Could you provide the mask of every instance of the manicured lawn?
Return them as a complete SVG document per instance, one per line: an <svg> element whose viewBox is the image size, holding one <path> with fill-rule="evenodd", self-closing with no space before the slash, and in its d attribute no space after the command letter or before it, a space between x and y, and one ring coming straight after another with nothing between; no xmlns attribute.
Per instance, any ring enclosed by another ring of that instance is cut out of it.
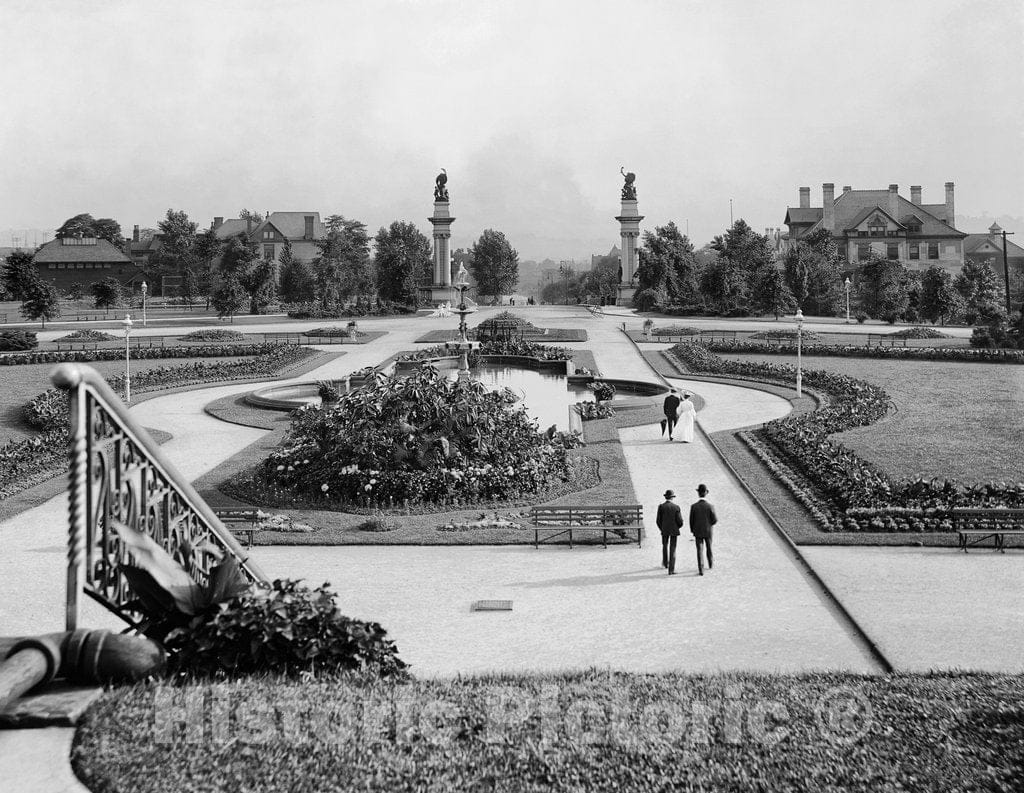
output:
<svg viewBox="0 0 1024 793"><path fill-rule="evenodd" d="M1024 367L1009 365L914 361L893 361L841 358L803 357L804 367L835 371L873 383L887 390L897 409L885 421L839 434L837 439L896 478L909 478L917 475L953 478L965 483L985 481L1024 481ZM796 364L791 357L723 353L722 358Z"/></svg>
<svg viewBox="0 0 1024 793"><path fill-rule="evenodd" d="M51 387L50 374L57 365L49 363L2 367L0 374L0 445L12 439L25 437L35 433L22 421L22 408L31 399ZM172 358L168 359L150 359L131 362L131 372L140 372L155 368L173 366L190 362L196 359ZM116 361L95 361L88 364L105 377L124 374L124 360ZM226 362L240 359L235 358L218 358L214 360Z"/></svg>
<svg viewBox="0 0 1024 793"><path fill-rule="evenodd" d="M901 675L873 677L833 674L789 676L731 675L632 675L592 672L578 675L497 677L386 684L343 678L303 682L254 680L172 687L163 683L111 690L88 712L71 753L78 778L96 793L155 793L208 790L317 791L631 791L944 791L1020 790L1024 765L1024 677L996 675Z"/></svg>

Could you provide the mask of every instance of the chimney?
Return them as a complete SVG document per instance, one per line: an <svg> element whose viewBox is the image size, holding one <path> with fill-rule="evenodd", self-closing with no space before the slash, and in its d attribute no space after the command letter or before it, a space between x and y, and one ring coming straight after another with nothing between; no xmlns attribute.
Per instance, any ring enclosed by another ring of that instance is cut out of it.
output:
<svg viewBox="0 0 1024 793"><path fill-rule="evenodd" d="M950 226L955 228L954 192L954 182L947 182L945 185L945 195L946 215L945 222Z"/></svg>
<svg viewBox="0 0 1024 793"><path fill-rule="evenodd" d="M910 189L911 191L911 201L914 205L921 206L922 200L922 189L920 185L912 185Z"/></svg>
<svg viewBox="0 0 1024 793"><path fill-rule="evenodd" d="M823 227L830 232L834 232L835 219L834 200L834 183L823 183Z"/></svg>
<svg viewBox="0 0 1024 793"><path fill-rule="evenodd" d="M215 216L213 223L212 229L215 230L219 228L219 227L223 225L224 219L222 216Z"/></svg>
<svg viewBox="0 0 1024 793"><path fill-rule="evenodd" d="M810 208L810 187L801 187L799 190L800 199L799 204L800 208Z"/></svg>
<svg viewBox="0 0 1024 793"><path fill-rule="evenodd" d="M847 185L843 187L843 192L844 194L849 192L852 190L852 186Z"/></svg>
<svg viewBox="0 0 1024 793"><path fill-rule="evenodd" d="M890 184L888 194L888 204L887 211L895 220L899 220L899 207L898 184Z"/></svg>
<svg viewBox="0 0 1024 793"><path fill-rule="evenodd" d="M132 242L136 243L140 243L140 229L139 225L134 225L133 229Z"/></svg>

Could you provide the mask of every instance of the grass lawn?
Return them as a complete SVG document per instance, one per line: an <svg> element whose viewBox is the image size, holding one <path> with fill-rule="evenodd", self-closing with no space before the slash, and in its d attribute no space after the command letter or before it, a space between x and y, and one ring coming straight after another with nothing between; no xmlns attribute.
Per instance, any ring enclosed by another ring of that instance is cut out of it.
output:
<svg viewBox="0 0 1024 793"><path fill-rule="evenodd" d="M570 675L492 677L388 684L349 678L296 681L248 680L174 687L161 683L110 690L86 714L72 749L72 764L79 778L95 793L155 793L208 790L285 791L483 791L783 791L1020 791L1024 772L1024 677L997 675L899 675L876 677L830 674L790 676L736 675L633 675L593 672Z"/></svg>
<svg viewBox="0 0 1024 793"><path fill-rule="evenodd" d="M835 438L895 478L926 477L948 477L967 483L986 481L1024 481L1024 459L1019 451L1024 444L1024 366L920 361L892 361L804 356L803 365L807 368L831 370L867 381L886 389L897 409L886 420L839 434ZM781 357L746 354L722 354L723 358L779 363ZM795 364L789 356L781 360Z"/></svg>
<svg viewBox="0 0 1024 793"><path fill-rule="evenodd" d="M0 371L3 386L0 390L0 445L12 439L20 439L36 433L22 421L22 409L27 402L52 386L49 375L56 367L55 363L4 366ZM131 372L141 372L156 368L183 364L197 360L190 358L172 358L168 359L148 359L131 362ZM105 377L124 375L124 360L114 361L95 361L88 364ZM210 359L223 362L239 360L239 357Z"/></svg>

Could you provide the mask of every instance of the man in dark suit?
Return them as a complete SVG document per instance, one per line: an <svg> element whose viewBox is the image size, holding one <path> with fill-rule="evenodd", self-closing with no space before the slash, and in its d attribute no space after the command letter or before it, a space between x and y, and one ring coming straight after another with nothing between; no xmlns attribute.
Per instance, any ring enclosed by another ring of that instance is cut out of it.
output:
<svg viewBox="0 0 1024 793"><path fill-rule="evenodd" d="M667 427L669 441L673 441L673 431L677 421L678 412L680 400L674 388L672 389L666 397L663 403L663 412L666 418L661 421L662 435L664 435Z"/></svg>
<svg viewBox="0 0 1024 793"><path fill-rule="evenodd" d="M664 493L665 501L659 505L656 522L662 536L662 566L668 569L668 574L672 576L675 572L675 556L677 543L683 521L680 507L671 500L675 498L674 492L670 489Z"/></svg>
<svg viewBox="0 0 1024 793"><path fill-rule="evenodd" d="M690 506L690 530L695 538L699 575L704 576L703 552L703 546L706 546L707 561L709 570L713 568L712 539L713 531L712 527L717 523L717 518L714 508L705 498L709 490L702 482L697 489L699 500Z"/></svg>

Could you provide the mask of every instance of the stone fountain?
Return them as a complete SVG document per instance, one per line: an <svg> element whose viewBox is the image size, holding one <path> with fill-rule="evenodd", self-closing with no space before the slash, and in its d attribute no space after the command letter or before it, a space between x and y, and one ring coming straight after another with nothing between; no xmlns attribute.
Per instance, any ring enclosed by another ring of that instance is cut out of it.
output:
<svg viewBox="0 0 1024 793"><path fill-rule="evenodd" d="M458 354L460 359L458 373L459 378L468 378L470 374L468 362L468 355L470 351L479 349L481 342L468 340L467 335L466 315L476 312L476 306L467 306L466 299L466 292L470 286L468 274L464 264L460 265L453 287L459 291L459 304L453 310L459 317L459 339L445 343L445 349Z"/></svg>

